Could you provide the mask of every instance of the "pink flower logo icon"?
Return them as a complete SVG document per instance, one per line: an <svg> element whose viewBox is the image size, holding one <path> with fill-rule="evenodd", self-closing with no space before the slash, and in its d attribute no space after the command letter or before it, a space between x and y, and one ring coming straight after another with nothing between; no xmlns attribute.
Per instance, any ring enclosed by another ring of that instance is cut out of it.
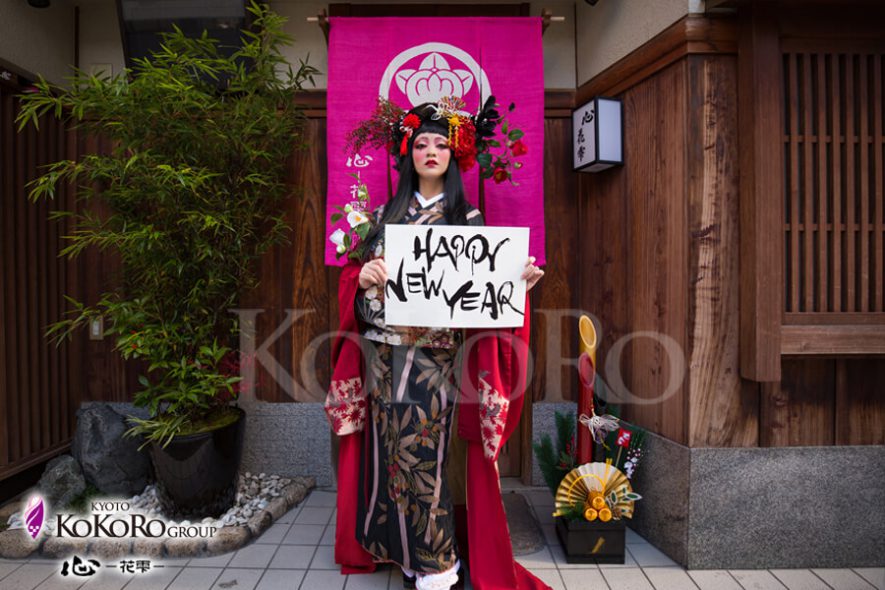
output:
<svg viewBox="0 0 885 590"><path fill-rule="evenodd" d="M35 540L42 528L44 521L45 513L44 502L41 496L32 496L28 502L24 511L24 519L27 531Z"/></svg>
<svg viewBox="0 0 885 590"><path fill-rule="evenodd" d="M423 59L418 69L402 69L396 72L395 80L400 91L407 95L411 103L415 105L425 102L436 102L443 97L452 96L464 97L468 93L474 82L474 76L470 71L462 69L452 69L444 57L439 53L433 52Z"/></svg>

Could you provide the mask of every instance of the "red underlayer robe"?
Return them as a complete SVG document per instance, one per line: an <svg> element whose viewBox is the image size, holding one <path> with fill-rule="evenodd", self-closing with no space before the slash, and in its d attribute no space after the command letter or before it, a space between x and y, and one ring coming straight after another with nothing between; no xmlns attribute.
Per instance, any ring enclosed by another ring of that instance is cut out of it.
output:
<svg viewBox="0 0 885 590"><path fill-rule="evenodd" d="M458 414L458 434L468 442L467 459L467 517L470 580L476 590L551 590L548 586L514 560L501 494L497 457L502 447L519 423L526 386L530 308L527 294L524 325L518 328L489 330L466 330L465 341L474 341L464 362ZM377 568L373 558L356 540L357 494L360 490L359 469L367 411L367 401L362 387L364 366L359 344L359 329L354 307L361 264L350 263L342 268L339 286L339 332L333 344L332 355L334 370L325 409L334 430L340 437L338 471L337 520L335 543L335 558L343 574L370 573Z"/></svg>

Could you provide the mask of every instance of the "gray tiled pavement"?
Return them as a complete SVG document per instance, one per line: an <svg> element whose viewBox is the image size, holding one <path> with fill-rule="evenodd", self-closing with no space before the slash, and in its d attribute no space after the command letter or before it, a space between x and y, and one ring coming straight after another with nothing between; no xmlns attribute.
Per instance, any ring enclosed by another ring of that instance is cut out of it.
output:
<svg viewBox="0 0 885 590"><path fill-rule="evenodd" d="M259 539L235 552L211 558L162 560L163 567L147 574L125 575L109 568L86 580L60 577L60 561L36 558L18 561L0 559L0 590L65 590L79 588L86 590L276 590L382 590L402 588L401 572L383 568L371 575L341 576L333 560L335 512L334 491L319 490L313 492L303 504L283 516ZM505 480L504 489L516 489L527 496L535 510L548 544L534 554L518 557L518 561L556 590L816 590L885 590L885 568L775 570L685 570L656 548L628 529L626 562L622 565L568 565L553 528L551 495L545 489L523 488Z"/></svg>

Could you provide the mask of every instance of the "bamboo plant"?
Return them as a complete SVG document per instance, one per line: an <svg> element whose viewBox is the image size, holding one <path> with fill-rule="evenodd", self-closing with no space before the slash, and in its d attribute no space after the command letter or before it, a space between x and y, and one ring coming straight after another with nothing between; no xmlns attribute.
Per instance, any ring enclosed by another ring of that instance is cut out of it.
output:
<svg viewBox="0 0 885 590"><path fill-rule="evenodd" d="M199 39L186 37L179 28L163 35L161 48L116 76L89 75L75 68L68 88L57 87L40 78L31 93L23 95L17 122L20 130L49 112L68 121L83 134L108 138L111 149L49 164L42 175L29 184L29 199L54 198L61 183L75 183L79 200L101 198L111 213L100 217L87 210L53 211L53 219L73 218L73 229L61 254L73 259L91 247L117 252L122 263L119 285L90 306L68 296L68 317L49 326L45 335L58 343L102 315L109 323L106 333L115 336L114 349L126 359L141 358L148 367L134 396L134 405L150 409L150 419L135 419L128 434L166 445L177 435L207 430L236 418L228 403L237 398L239 377L224 369L223 363L237 353L238 316L232 312L243 293L257 286L256 261L269 247L289 240L282 204L293 188L287 185L287 164L294 149L304 149L304 116L294 97L319 72L303 60L295 72L280 51L293 40L282 31L285 19L254 0L248 8L253 18L238 48L224 48L204 33Z"/></svg>

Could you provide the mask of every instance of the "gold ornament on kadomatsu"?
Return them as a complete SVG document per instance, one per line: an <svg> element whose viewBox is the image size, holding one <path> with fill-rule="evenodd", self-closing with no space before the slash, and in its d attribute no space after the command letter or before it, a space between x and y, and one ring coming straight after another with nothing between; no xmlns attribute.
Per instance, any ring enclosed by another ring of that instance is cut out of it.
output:
<svg viewBox="0 0 885 590"><path fill-rule="evenodd" d="M561 482L556 494L554 516L560 516L580 510L588 521L597 518L604 522L616 518L632 518L634 502L642 497L633 491L630 482L622 472L611 464L610 458L604 463L598 462L581 465L569 472Z"/></svg>

